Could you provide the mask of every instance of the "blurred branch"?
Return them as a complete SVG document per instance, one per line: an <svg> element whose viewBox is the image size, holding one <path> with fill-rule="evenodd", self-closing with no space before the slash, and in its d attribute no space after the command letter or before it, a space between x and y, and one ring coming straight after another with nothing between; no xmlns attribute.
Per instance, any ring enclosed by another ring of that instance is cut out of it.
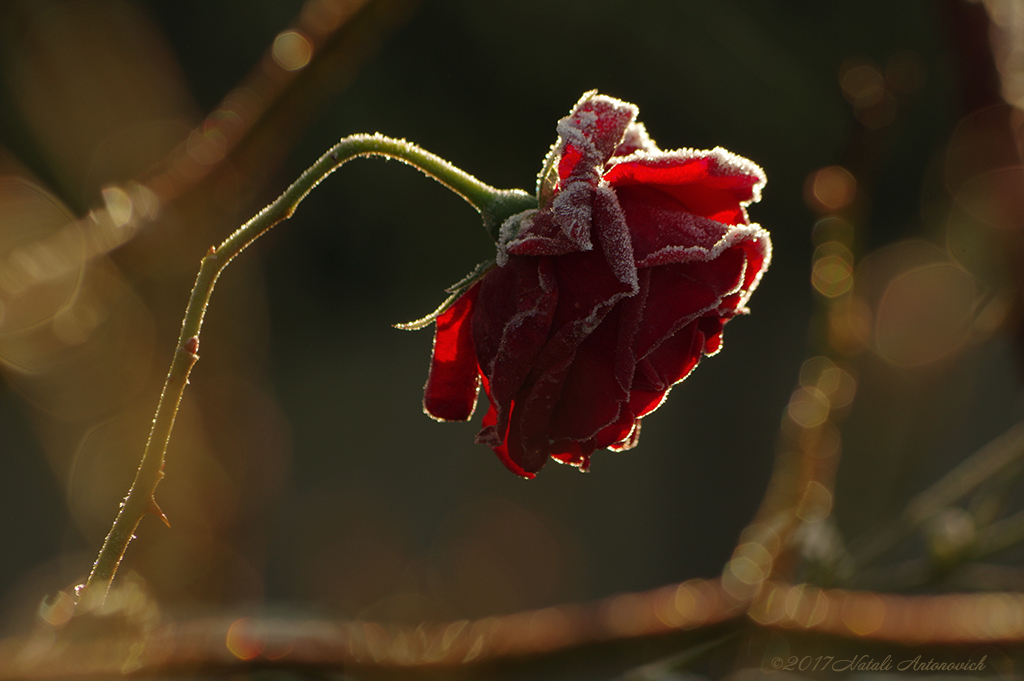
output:
<svg viewBox="0 0 1024 681"><path fill-rule="evenodd" d="M168 157L151 165L161 169L155 175L106 187L101 191L105 204L40 241L23 245L7 256L3 270L7 278L18 276L27 253L40 262L55 263L42 280L58 277L88 261L123 247L147 227L157 222L168 204L198 190L193 199L218 204L222 197L212 198L210 189L219 183L218 177L225 172L239 172L246 177L247 197L265 182L316 111L319 101L348 84L385 34L410 13L416 0L308 0L294 25L277 36L294 35L309 51L309 63L297 68L286 68L271 46L255 69L202 121ZM191 221L198 240L207 241L217 227L200 220ZM40 278L25 276L18 286L5 286L4 295L17 295ZM230 210L220 204L218 210ZM176 250L188 250L184 244Z"/></svg>
<svg viewBox="0 0 1024 681"><path fill-rule="evenodd" d="M30 637L0 641L0 680L105 677L128 673L138 678L199 670L210 673L256 668L331 669L363 673L388 673L387 678L409 678L444 670L477 668L483 665L518 665L581 653L592 659L603 651L644 650L659 641L686 648L682 652L635 669L628 678L647 678L692 662L716 650L764 632L779 631L802 637L827 635L848 645L884 644L918 651L922 645L941 646L946 653L967 653L982 645L1024 646L1024 594L1000 593L907 596L767 582L755 603L737 602L719 580L694 580L646 592L622 594L589 604L565 605L482 619L400 626L374 622L271 618L202 618L180 622L130 623L131 613L145 610L145 603L125 602L124 613L108 613L105 618L72 619L63 629L42 628ZM729 654L737 659L750 653L736 650Z"/></svg>
<svg viewBox="0 0 1024 681"><path fill-rule="evenodd" d="M881 641L900 644L924 644L958 646L975 646L979 644L1024 644L1024 595L1017 593L958 594L913 596L833 589L821 589L806 585L770 584L750 612L750 618L771 628L831 635L853 640Z"/></svg>
<svg viewBox="0 0 1024 681"><path fill-rule="evenodd" d="M277 165L327 95L341 89L353 79L362 63L376 47L384 35L411 12L416 0L307 0L297 20L281 33L251 73L225 97L164 164L164 169L149 182L165 200L182 195L203 184L217 183L215 178L205 179L230 167L246 175L249 186L259 186ZM282 38L296 41L300 52L308 50L308 64L292 66L281 53Z"/></svg>
<svg viewBox="0 0 1024 681"><path fill-rule="evenodd" d="M55 636L49 628L26 640L0 641L0 679L104 676L131 672L134 677L201 669L206 672L264 666L271 667L360 670L431 670L515 661L613 642L646 641L699 629L702 635L743 614L743 608L722 587L719 580L694 580L646 592L616 595L591 604L565 605L472 621L425 623L411 628L358 620L349 622L255 618L198 619L179 623L103 629L102 620L74 619ZM126 610L142 610L140 603L129 603Z"/></svg>

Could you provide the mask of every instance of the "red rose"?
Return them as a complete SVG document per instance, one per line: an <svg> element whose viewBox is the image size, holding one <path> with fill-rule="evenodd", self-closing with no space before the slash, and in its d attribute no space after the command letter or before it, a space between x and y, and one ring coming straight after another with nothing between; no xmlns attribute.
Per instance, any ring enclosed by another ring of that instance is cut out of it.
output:
<svg viewBox="0 0 1024 681"><path fill-rule="evenodd" d="M646 134L634 105L589 92L557 126L558 136L538 181L539 208L510 217L501 228L496 265L437 318L433 357L424 400L425 412L441 420L466 420L472 415L481 383L491 403L476 441L489 445L511 471L531 479L549 457L586 469L592 452L600 447L621 450L636 446L641 419L659 406L673 385L686 378L703 356L719 352L724 322L747 311L745 304L769 263L771 247L768 232L749 222L744 206L757 201L766 177L757 165L722 149L661 151Z"/></svg>

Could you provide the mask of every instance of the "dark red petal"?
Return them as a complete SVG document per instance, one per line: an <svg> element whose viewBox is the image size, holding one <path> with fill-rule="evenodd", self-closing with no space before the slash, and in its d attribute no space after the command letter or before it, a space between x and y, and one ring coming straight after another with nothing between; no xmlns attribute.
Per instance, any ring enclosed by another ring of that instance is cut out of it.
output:
<svg viewBox="0 0 1024 681"><path fill-rule="evenodd" d="M515 400L510 416L507 443L509 457L526 471L538 471L545 463L551 452L550 424L553 412L559 403L565 379L574 358L570 355L559 362L546 366L544 372L533 381L525 386Z"/></svg>
<svg viewBox="0 0 1024 681"><path fill-rule="evenodd" d="M548 430L549 436L553 439L589 440L618 418L622 406L628 399L629 384L621 384L615 373L619 350L620 311L617 307L605 319L600 326L583 341L577 349L561 390L560 400L552 416Z"/></svg>
<svg viewBox="0 0 1024 681"><path fill-rule="evenodd" d="M616 193L627 223L632 240L633 254L638 267L646 267L674 262L708 259L731 230L729 225L690 213L672 197L651 187L631 186L616 189Z"/></svg>
<svg viewBox="0 0 1024 681"><path fill-rule="evenodd" d="M703 314L717 310L724 298L739 289L745 269L744 253L738 249L728 249L712 262L694 262L651 268L649 290L634 348L638 360L644 357L668 337Z"/></svg>
<svg viewBox="0 0 1024 681"><path fill-rule="evenodd" d="M681 381L696 367L704 353L705 336L700 331L698 322L694 322L681 329L670 338L662 342L655 351L637 364L637 370L630 398L630 408L637 418L642 418L659 407L672 385Z"/></svg>
<svg viewBox="0 0 1024 681"><path fill-rule="evenodd" d="M500 433L496 432L497 412L492 403L488 411L482 419L482 429L475 440L479 444L485 444L491 447L505 466L514 473L527 479L535 478L535 472L526 471L514 462L510 457L506 443L507 431ZM484 383L486 387L486 377Z"/></svg>
<svg viewBox="0 0 1024 681"><path fill-rule="evenodd" d="M727 320L720 317L706 317L699 320L698 325L699 330L704 339L704 343L703 352L705 356L712 356L721 350L722 344L722 333L724 325Z"/></svg>
<svg viewBox="0 0 1024 681"><path fill-rule="evenodd" d="M504 246L507 253L511 255L537 256L546 255L561 255L582 250L578 241L571 240L553 220L553 211L549 208L535 213L524 221L518 234ZM589 231L587 235L589 242Z"/></svg>
<svg viewBox="0 0 1024 681"><path fill-rule="evenodd" d="M590 456L596 448L592 442L561 441L552 444L552 457L562 463L575 466L584 471L588 470L589 466Z"/></svg>
<svg viewBox="0 0 1024 681"><path fill-rule="evenodd" d="M512 405L532 369L537 366L538 358L547 340L559 295L552 272L553 266L550 258L512 256L504 266L495 268L482 280L476 305L479 313L474 315L472 332L480 369L487 379L488 395L497 413L497 429L503 436L507 431Z"/></svg>
<svg viewBox="0 0 1024 681"><path fill-rule="evenodd" d="M622 451L633 448L638 444L641 425L641 418L632 418L627 421L623 420L614 424L602 432L596 440L599 445L604 442L609 442L605 447L613 451Z"/></svg>
<svg viewBox="0 0 1024 681"><path fill-rule="evenodd" d="M651 366L659 377L662 384L667 388L683 380L692 371L702 358L705 345L705 338L698 323L694 323L695 331L691 333L684 330L665 341L647 358Z"/></svg>
<svg viewBox="0 0 1024 681"><path fill-rule="evenodd" d="M435 419L450 421L464 421L470 418L475 407L479 385L478 371L471 330L471 319L474 305L479 289L478 283L464 293L451 307L437 318L432 359L424 396L424 410Z"/></svg>

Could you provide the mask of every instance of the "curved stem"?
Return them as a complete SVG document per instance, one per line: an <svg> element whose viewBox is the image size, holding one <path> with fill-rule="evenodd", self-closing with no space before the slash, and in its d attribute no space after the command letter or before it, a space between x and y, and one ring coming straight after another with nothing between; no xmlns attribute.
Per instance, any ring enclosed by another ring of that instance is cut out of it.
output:
<svg viewBox="0 0 1024 681"><path fill-rule="evenodd" d="M306 195L333 171L351 159L363 156L382 156L394 158L417 168L461 196L481 213L485 225L494 235L504 218L537 205L534 198L520 190L499 190L485 184L442 159L408 142L376 135L356 135L343 139L300 176L283 194L216 247L211 247L203 259L186 311L176 349L154 417L152 427L137 474L79 596L93 602L103 601L126 549L142 517L147 513L155 513L167 522L154 499L154 491L163 476L165 455L176 415L190 371L198 359L199 335L205 313L217 279L229 262L257 238L278 223L290 217Z"/></svg>

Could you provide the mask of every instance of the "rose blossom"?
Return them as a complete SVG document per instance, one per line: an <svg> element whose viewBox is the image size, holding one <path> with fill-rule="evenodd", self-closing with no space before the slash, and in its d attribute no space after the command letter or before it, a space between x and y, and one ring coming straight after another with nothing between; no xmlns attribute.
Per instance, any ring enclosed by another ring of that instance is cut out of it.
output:
<svg viewBox="0 0 1024 681"><path fill-rule="evenodd" d="M440 420L466 420L472 415L481 383L491 403L476 441L490 446L511 471L531 479L549 457L586 469L595 449L623 450L637 445L641 419L662 404L672 385L683 380L704 356L719 352L724 322L749 310L744 306L768 265L771 249L768 232L749 221L744 207L758 200L766 177L756 164L722 149L661 151L648 136L633 104L589 92L557 126L558 136L538 180L539 207L511 217L501 227L496 264L437 319L433 356L424 399L425 412Z"/></svg>

